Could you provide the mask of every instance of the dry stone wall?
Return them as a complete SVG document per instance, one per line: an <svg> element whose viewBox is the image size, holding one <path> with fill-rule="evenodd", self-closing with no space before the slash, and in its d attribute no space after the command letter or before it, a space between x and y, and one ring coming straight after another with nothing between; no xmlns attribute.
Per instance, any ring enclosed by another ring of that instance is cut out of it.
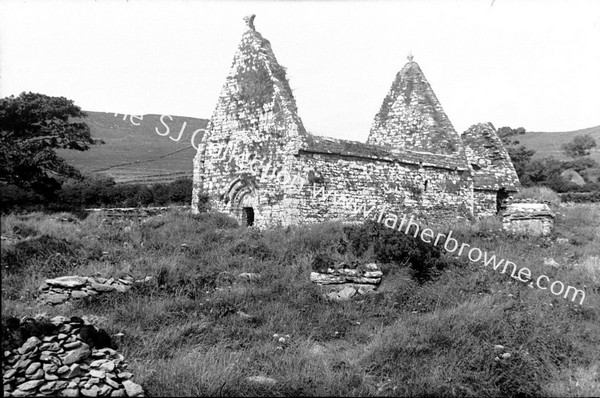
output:
<svg viewBox="0 0 600 398"><path fill-rule="evenodd" d="M65 276L46 280L40 285L38 290L41 292L37 300L43 304L58 305L72 299L75 300L108 293L115 292L125 293L135 284L143 283L150 281L151 277L147 277L141 280L134 280L132 276L127 276L121 279L97 277L69 276Z"/></svg>
<svg viewBox="0 0 600 398"><path fill-rule="evenodd" d="M357 294L362 295L373 293L381 281L383 274L379 267L374 263L365 264L357 267L350 264L341 263L334 267L329 267L325 269L311 272L310 278L311 282L321 285L328 292L323 295L327 298L336 301L349 299Z"/></svg>
<svg viewBox="0 0 600 398"><path fill-rule="evenodd" d="M58 315L50 320L43 318L34 319L29 318L20 323L16 318L12 318L3 329L3 353L2 362L4 397L50 396L83 397L144 397L143 387L133 381L133 375L128 369L124 356L106 345L110 345L110 339L105 331L99 330L85 319L74 317L70 319ZM29 336L22 342L24 336Z"/></svg>

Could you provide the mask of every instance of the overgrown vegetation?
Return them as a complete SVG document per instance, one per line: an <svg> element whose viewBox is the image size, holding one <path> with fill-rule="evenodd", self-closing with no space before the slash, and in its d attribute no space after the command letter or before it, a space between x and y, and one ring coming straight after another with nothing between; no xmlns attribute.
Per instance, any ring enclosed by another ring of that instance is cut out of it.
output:
<svg viewBox="0 0 600 398"><path fill-rule="evenodd" d="M56 211L72 210L94 207L131 207L177 205L189 205L191 200L192 184L192 179L181 178L171 183L159 183L151 185L141 184L117 184L109 177L97 177L95 178L88 178L78 181L70 180L63 183L60 189L56 190L51 197L45 197L37 194L33 191L12 185L0 186L0 206L3 212L38 209L48 209ZM207 199L204 195L201 203L206 203Z"/></svg>
<svg viewBox="0 0 600 398"><path fill-rule="evenodd" d="M94 141L91 137L89 127L86 123L72 120L88 116L74 102L63 97L51 97L43 94L22 92L19 96L0 97L0 183L9 184L26 189L31 189L39 195L48 196L59 186L56 176L80 178L81 174L78 170L56 154L55 149L71 149L81 151L87 150Z"/></svg>
<svg viewBox="0 0 600 398"><path fill-rule="evenodd" d="M521 183L524 187L541 186L546 186L559 193L576 192L589 192L593 194L578 197L587 201L598 201L596 192L600 192L600 183L598 179L600 168L597 162L589 156L592 149L596 147L596 141L589 135L578 135L570 142L562 146L563 151L574 160L562 161L551 156L540 159L532 159L536 151L523 146L515 137L526 134L526 130L522 127L515 129L508 127L502 127L498 129L498 134L507 150ZM569 181L560 174L567 170L572 170L581 175L583 179L583 185L574 183ZM572 199L569 195L564 199Z"/></svg>
<svg viewBox="0 0 600 398"><path fill-rule="evenodd" d="M557 206L561 201L561 197L555 193L552 189L546 187L540 186L536 186L530 187L523 188L515 195L515 199L533 199L537 201L542 202L548 203Z"/></svg>
<svg viewBox="0 0 600 398"><path fill-rule="evenodd" d="M557 208L557 231L549 238L529 239L503 234L498 219L449 226L458 240L530 268L534 275L542 274L575 286L586 286L586 299L583 307L516 281L496 271L451 256L416 239L372 223L353 225L330 223L265 231L239 227L233 218L207 212L196 216L173 211L141 220L104 218L98 213L81 220L68 213L2 216L1 232L8 240L2 243L2 316L22 316L40 314L72 316L96 315L109 334L122 333L119 348L131 364L131 370L150 396L236 395L437 396L596 396L600 394L600 250L600 208L589 205ZM36 289L45 277L72 274L112 277L131 275L138 280L151 275L153 281L133 288L127 295L118 293L64 307L35 306ZM360 264L371 261L379 263L385 274L377 293L343 302L326 302L319 287L308 281L312 269L341 262ZM259 375L277 379L274 385L252 384L246 377ZM289 344L280 345L273 334L290 334ZM259 273L260 279L245 280L238 277L241 272ZM542 258L554 258L560 267L547 269Z"/></svg>

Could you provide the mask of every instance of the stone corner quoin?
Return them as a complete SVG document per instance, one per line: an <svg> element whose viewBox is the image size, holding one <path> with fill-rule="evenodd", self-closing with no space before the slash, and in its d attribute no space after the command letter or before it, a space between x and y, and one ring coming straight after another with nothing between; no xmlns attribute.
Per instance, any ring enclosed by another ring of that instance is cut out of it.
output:
<svg viewBox="0 0 600 398"><path fill-rule="evenodd" d="M507 200L519 190L519 180L508 155L491 123L474 125L461 135L456 132L420 67L410 56L408 62L395 77L391 87L375 117L366 143L312 135L305 130L284 68L278 63L270 44L254 27L254 16L245 17L247 29L243 35L205 134L194 159L194 180L192 211L199 212L200 194L208 194L211 209L229 214L245 225L271 227L331 220L359 221L356 204L400 210L435 222L454 219L458 216L479 217L496 214ZM312 194L315 188L330 193L319 198Z"/></svg>

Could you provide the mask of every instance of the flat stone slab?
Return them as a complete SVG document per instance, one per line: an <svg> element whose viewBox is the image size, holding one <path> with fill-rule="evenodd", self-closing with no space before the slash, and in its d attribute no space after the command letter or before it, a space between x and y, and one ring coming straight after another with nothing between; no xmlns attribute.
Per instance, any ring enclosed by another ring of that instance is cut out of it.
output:
<svg viewBox="0 0 600 398"><path fill-rule="evenodd" d="M65 276L52 279L48 279L44 282L49 285L62 287L65 288L75 288L84 286L88 282L87 278L78 276Z"/></svg>
<svg viewBox="0 0 600 398"><path fill-rule="evenodd" d="M357 276L345 275L344 274L338 275L334 275L316 272L311 272L310 277L311 282L322 284L340 284L350 282L358 283L363 284L377 284L380 282L380 278L370 278Z"/></svg>

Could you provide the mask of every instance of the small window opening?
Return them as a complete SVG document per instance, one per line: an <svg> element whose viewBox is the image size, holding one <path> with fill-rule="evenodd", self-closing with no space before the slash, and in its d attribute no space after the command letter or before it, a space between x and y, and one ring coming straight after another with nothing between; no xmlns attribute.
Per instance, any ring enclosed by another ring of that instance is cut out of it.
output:
<svg viewBox="0 0 600 398"><path fill-rule="evenodd" d="M428 180L426 180L424 184L424 191L427 191L428 184Z"/></svg>
<svg viewBox="0 0 600 398"><path fill-rule="evenodd" d="M254 211L252 207L245 207L241 210L243 210L243 216L245 223L246 226L253 226L254 222Z"/></svg>

